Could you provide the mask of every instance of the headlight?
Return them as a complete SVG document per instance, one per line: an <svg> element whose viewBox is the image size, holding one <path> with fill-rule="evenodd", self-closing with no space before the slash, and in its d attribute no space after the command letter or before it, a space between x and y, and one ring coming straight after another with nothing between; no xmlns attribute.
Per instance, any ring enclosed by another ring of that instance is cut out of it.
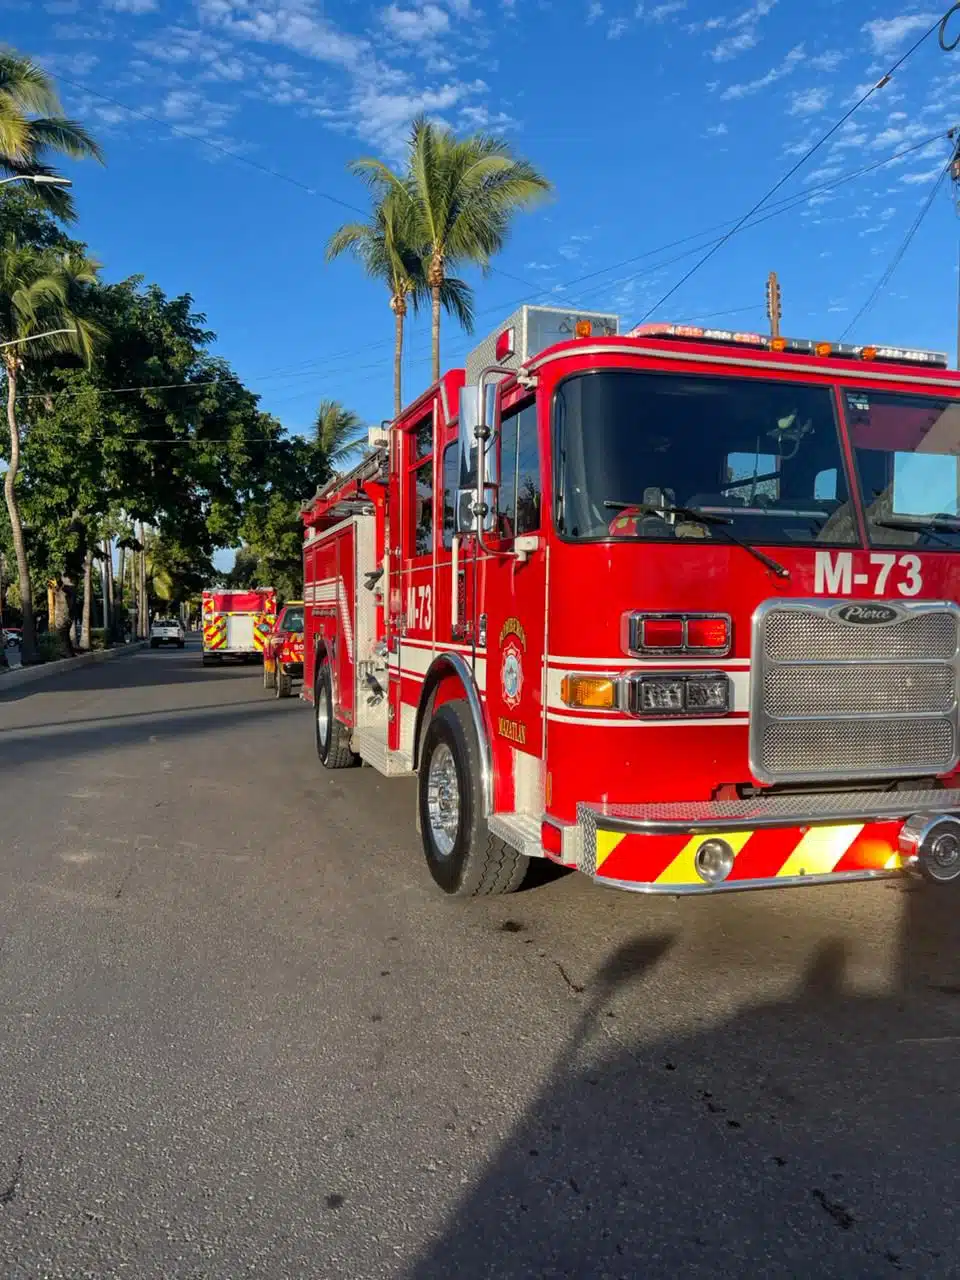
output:
<svg viewBox="0 0 960 1280"><path fill-rule="evenodd" d="M632 714L640 716L706 716L727 714L730 709L730 682L727 674L711 672L694 674L633 675L628 682L628 708Z"/></svg>

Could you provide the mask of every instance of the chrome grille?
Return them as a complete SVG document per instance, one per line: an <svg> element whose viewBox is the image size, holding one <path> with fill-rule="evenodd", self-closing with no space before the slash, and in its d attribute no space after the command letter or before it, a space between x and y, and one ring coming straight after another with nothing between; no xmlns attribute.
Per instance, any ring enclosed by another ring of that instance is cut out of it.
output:
<svg viewBox="0 0 960 1280"><path fill-rule="evenodd" d="M751 765L760 782L816 781L944 774L956 766L958 755L958 652L960 608L950 603L895 603L900 619L880 625L847 623L832 615L844 600L770 601L756 612L754 628L751 722Z"/></svg>
<svg viewBox="0 0 960 1280"><path fill-rule="evenodd" d="M826 714L937 714L951 711L955 695L955 679L952 665L939 662L913 665L872 663L854 666L826 665L811 667L778 667L766 672L764 678L764 703L767 714L773 716L822 716Z"/></svg>
<svg viewBox="0 0 960 1280"><path fill-rule="evenodd" d="M952 613L938 612L910 617L901 622L883 626L852 626L832 619L825 613L784 608L768 613L764 630L764 652L771 661L778 662L837 659L856 660L904 658L952 660L957 646L957 623Z"/></svg>
<svg viewBox="0 0 960 1280"><path fill-rule="evenodd" d="M947 720L861 720L851 722L777 723L768 725L764 732L764 759L767 768L780 774L794 775L809 770L811 760L829 761L832 772L883 774L894 760L900 769L922 774L941 770L941 762L952 757L955 750L953 725Z"/></svg>

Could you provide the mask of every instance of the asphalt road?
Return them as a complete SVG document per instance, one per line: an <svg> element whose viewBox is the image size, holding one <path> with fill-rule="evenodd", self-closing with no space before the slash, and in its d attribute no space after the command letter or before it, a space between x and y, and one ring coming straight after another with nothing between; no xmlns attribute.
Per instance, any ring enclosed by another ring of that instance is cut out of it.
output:
<svg viewBox="0 0 960 1280"><path fill-rule="evenodd" d="M371 1277L443 1278L958 1275L957 1203L960 931L957 894L885 885L674 901L616 895L575 876L546 876L510 899L461 903L437 894L420 863L409 780L384 780L367 768L325 775L314 754L309 710L264 694L256 668L201 669L197 648L138 654L5 695L0 710L0 1277Z"/></svg>

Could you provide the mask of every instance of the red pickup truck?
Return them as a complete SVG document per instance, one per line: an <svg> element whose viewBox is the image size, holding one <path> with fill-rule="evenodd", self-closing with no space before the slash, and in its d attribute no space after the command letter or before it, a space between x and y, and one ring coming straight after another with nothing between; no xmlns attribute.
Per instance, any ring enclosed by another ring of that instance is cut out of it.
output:
<svg viewBox="0 0 960 1280"><path fill-rule="evenodd" d="M302 679L304 655L304 609L302 601L290 601L282 607L271 630L265 638L263 652L264 689L274 689L276 698L291 697L293 679Z"/></svg>

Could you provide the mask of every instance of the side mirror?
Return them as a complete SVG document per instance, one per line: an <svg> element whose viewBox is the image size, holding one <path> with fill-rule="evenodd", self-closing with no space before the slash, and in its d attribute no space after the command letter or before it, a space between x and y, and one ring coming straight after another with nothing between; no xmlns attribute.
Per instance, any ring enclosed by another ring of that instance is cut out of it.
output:
<svg viewBox="0 0 960 1280"><path fill-rule="evenodd" d="M477 519L473 511L476 500L476 487L458 488L456 511L456 533L467 535L475 533L477 528ZM495 530L497 510L497 487L487 485L486 490L486 501L488 509L483 521L483 533L491 533Z"/></svg>

